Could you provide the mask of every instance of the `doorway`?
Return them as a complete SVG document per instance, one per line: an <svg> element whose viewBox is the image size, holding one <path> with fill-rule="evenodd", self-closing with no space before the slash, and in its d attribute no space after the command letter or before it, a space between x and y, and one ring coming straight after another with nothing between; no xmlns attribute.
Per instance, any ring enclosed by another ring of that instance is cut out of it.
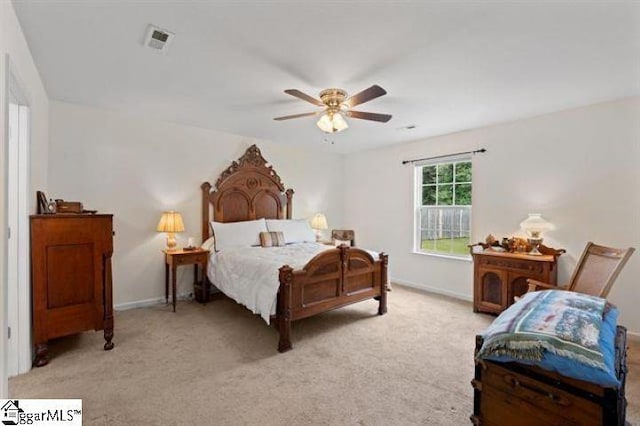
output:
<svg viewBox="0 0 640 426"><path fill-rule="evenodd" d="M6 196L7 238L6 264L7 274L7 324L9 328L7 339L7 376L11 377L29 371L31 364L31 319L29 273L29 175L30 111L28 97L11 66L7 60L7 115L6 162L7 178L5 190Z"/></svg>

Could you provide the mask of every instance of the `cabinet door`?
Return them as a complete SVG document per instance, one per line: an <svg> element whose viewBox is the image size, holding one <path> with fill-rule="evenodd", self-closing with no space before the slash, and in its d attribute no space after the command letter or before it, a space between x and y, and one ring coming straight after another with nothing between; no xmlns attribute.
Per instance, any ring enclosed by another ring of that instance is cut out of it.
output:
<svg viewBox="0 0 640 426"><path fill-rule="evenodd" d="M481 311L500 313L506 305L507 301L507 293L506 289L507 279L507 275L506 271L497 269L479 268L476 283L475 293L477 309Z"/></svg>
<svg viewBox="0 0 640 426"><path fill-rule="evenodd" d="M530 279L546 282L548 281L546 276L540 276L540 274L530 274L515 272L509 272L508 277L508 295L507 306L510 306L514 301L514 297L523 295L528 291L528 287L527 280Z"/></svg>
<svg viewBox="0 0 640 426"><path fill-rule="evenodd" d="M531 278L536 279L532 276L529 276L518 273L509 273L508 282L509 282L508 289L508 305L512 304L514 297L518 297L523 295L528 291L528 287L527 280Z"/></svg>

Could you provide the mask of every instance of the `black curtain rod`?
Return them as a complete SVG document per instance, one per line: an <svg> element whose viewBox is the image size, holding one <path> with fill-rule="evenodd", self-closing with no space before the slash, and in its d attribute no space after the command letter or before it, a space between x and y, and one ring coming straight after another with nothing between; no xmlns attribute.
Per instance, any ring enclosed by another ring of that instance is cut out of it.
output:
<svg viewBox="0 0 640 426"><path fill-rule="evenodd" d="M406 160L402 161L403 166L405 164L418 162L428 160L452 157L465 154L472 154L483 153L487 151L487 150L483 148L476 150L472 151L462 152L451 154L437 156L417 159L411 160Z"/></svg>

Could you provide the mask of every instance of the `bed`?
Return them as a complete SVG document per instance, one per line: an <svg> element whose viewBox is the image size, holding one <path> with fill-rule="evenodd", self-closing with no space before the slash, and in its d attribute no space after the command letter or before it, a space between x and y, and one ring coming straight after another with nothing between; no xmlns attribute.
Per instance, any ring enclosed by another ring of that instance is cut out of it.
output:
<svg viewBox="0 0 640 426"><path fill-rule="evenodd" d="M300 257L294 256L278 267L274 305L275 313L266 320L275 324L279 333L278 352L284 352L292 349L291 334L291 322L358 302L373 299L378 301L378 316L387 313L387 296L386 292L388 256L344 245L333 247L315 245L315 249L310 243L299 246L313 257L307 262L300 265ZM251 145L240 158L225 169L213 186L208 182L202 183L202 242L211 238L211 222L228 223L255 221L259 219L272 220L292 219L292 202L294 191L285 187L276 171L267 162L256 145ZM246 261L259 262L259 254L274 248L252 247L242 253L235 253L236 257L243 257ZM209 294L207 278L198 295L200 301L207 301ZM294 247L285 247L267 260L271 264L289 249L295 251ZM235 250L216 252L212 251L212 263L216 262L215 256L231 256ZM213 283L230 297L236 296L223 285L214 281L220 277L212 277Z"/></svg>

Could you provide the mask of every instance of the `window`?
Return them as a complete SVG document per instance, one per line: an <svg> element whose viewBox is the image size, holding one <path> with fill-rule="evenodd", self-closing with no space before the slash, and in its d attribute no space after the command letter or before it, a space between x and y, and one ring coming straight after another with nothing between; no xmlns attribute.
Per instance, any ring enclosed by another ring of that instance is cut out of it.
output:
<svg viewBox="0 0 640 426"><path fill-rule="evenodd" d="M472 165L469 156L452 161L422 164L416 167L416 251L426 253L438 254L463 257L468 257L469 251L467 246L470 242L470 230L472 207Z"/></svg>

